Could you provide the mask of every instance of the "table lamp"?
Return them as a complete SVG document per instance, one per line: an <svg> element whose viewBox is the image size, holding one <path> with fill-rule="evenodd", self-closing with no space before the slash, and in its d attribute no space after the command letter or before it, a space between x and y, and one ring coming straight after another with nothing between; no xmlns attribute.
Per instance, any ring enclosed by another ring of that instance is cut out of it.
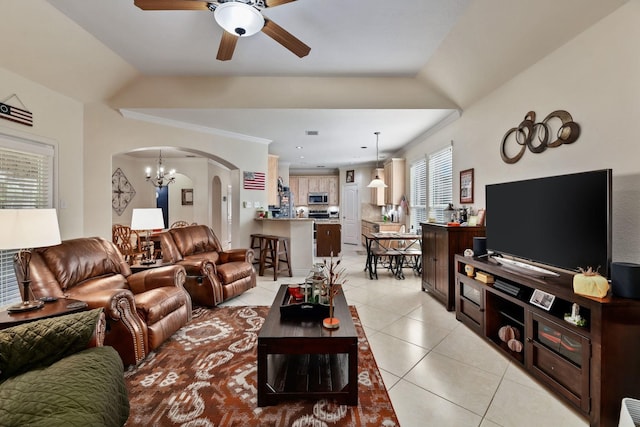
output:
<svg viewBox="0 0 640 427"><path fill-rule="evenodd" d="M140 263L144 265L149 265L155 262L152 258L150 242L150 231L156 229L164 229L164 220L162 210L161 208L139 208L137 209L133 209L131 224L131 229L133 230L146 232L146 246L144 259Z"/></svg>
<svg viewBox="0 0 640 427"><path fill-rule="evenodd" d="M23 303L8 308L8 312L17 312L37 309L43 307L43 302L38 300L32 301L30 291L30 278L29 265L31 258L31 248L45 247L60 244L61 242L56 210L52 209L0 209L0 249L5 250L20 249L15 255L15 269L19 268L22 275L22 282L23 290L22 295Z"/></svg>

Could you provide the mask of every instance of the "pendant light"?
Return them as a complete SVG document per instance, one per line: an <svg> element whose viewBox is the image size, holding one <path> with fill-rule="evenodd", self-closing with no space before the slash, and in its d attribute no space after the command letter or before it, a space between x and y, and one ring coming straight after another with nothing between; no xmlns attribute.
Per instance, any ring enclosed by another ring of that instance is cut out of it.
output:
<svg viewBox="0 0 640 427"><path fill-rule="evenodd" d="M375 179L374 179L366 186L369 188L386 188L387 186L382 179L380 179L376 172L376 174ZM376 136L376 171L377 171L379 165L378 164L378 140L380 132L373 132Z"/></svg>

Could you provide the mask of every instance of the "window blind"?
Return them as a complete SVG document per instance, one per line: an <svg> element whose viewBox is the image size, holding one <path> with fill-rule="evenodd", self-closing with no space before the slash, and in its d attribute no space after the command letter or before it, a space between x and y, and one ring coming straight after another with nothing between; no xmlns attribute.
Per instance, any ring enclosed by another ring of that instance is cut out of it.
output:
<svg viewBox="0 0 640 427"><path fill-rule="evenodd" d="M0 135L0 208L4 209L33 208L52 208L53 182L53 166L54 150L52 146ZM0 250L0 308L9 305L21 300L20 294L13 267L13 257L19 247L14 250Z"/></svg>
<svg viewBox="0 0 640 427"><path fill-rule="evenodd" d="M452 147L450 146L429 155L428 159L428 169L429 209L433 211L437 222L447 222L442 212L449 204L453 202L452 153Z"/></svg>
<svg viewBox="0 0 640 427"><path fill-rule="evenodd" d="M427 160L425 158L417 161L410 166L410 196L410 229L416 232L418 232L420 228L420 222L427 222Z"/></svg>

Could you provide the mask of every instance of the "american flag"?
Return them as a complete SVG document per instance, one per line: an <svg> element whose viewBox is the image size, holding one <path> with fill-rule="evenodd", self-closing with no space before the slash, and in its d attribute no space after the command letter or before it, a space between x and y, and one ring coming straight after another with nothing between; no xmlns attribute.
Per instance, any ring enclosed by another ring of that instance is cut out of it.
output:
<svg viewBox="0 0 640 427"><path fill-rule="evenodd" d="M26 110L21 109L4 103L0 103L0 118L2 118L29 126L33 126L33 122L32 113Z"/></svg>
<svg viewBox="0 0 640 427"><path fill-rule="evenodd" d="M255 190L265 190L265 173L259 172L244 172L244 189Z"/></svg>

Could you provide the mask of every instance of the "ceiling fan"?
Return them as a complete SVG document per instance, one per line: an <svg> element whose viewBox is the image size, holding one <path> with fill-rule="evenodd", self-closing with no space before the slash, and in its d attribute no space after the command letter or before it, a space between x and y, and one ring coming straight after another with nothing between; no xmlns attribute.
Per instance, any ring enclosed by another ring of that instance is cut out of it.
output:
<svg viewBox="0 0 640 427"><path fill-rule="evenodd" d="M261 31L290 51L301 58L309 54L311 48L271 20L262 15L261 10L269 7L273 7L292 2L297 0L220 0L216 1L196 0L134 0L134 4L142 10L207 10L213 12L215 20L224 30L216 58L222 61L230 60L233 55L238 38L251 36Z"/></svg>

